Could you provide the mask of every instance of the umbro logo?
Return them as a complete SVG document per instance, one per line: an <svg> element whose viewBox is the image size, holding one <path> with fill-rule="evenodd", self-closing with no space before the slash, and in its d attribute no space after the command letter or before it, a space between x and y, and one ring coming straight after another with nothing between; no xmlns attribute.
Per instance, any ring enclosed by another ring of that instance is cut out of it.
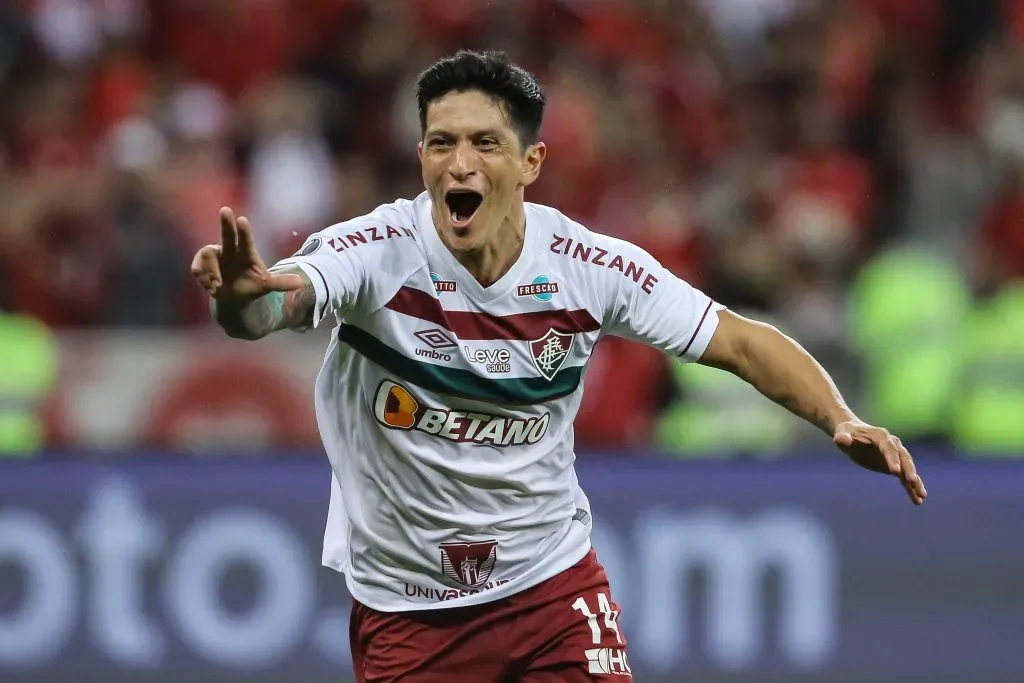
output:
<svg viewBox="0 0 1024 683"><path fill-rule="evenodd" d="M433 328L414 333L415 337L432 349L455 348L459 345L449 337L447 333L438 328Z"/></svg>

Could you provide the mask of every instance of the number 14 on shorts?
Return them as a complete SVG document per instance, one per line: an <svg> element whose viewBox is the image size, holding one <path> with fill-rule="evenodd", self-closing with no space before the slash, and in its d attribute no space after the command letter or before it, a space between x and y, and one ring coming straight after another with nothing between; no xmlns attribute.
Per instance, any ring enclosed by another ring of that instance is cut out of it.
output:
<svg viewBox="0 0 1024 683"><path fill-rule="evenodd" d="M593 645L602 646L603 636L602 627L599 623L599 617L603 617L603 625L609 634L613 634L620 647L597 647L585 649L590 674L615 674L631 676L631 670L629 666L620 630L617 621L619 612L613 606L607 594L599 591L596 595L597 612L593 611L586 597L579 595L572 604L573 610L580 612L586 619L591 632Z"/></svg>

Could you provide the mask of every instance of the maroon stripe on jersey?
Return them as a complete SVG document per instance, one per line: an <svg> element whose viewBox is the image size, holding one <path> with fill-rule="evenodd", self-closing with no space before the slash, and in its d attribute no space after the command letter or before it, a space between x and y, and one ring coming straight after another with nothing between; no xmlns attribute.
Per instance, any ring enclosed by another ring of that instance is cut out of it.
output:
<svg viewBox="0 0 1024 683"><path fill-rule="evenodd" d="M683 350L678 356L685 356L694 342L696 337L703 325L712 305L710 300L693 334Z"/></svg>
<svg viewBox="0 0 1024 683"><path fill-rule="evenodd" d="M600 324L586 309L540 311L498 316L475 312L445 310L436 296L404 285L386 305L388 309L427 321L451 331L461 340L522 340L531 341L541 338L551 329L564 333L592 332L600 329Z"/></svg>
<svg viewBox="0 0 1024 683"><path fill-rule="evenodd" d="M321 319L326 312L327 305L331 298L331 292L326 280L326 279L320 269L310 262L306 261L305 263L314 269L320 277L325 291L325 299L323 303L323 310L320 312L318 317Z"/></svg>

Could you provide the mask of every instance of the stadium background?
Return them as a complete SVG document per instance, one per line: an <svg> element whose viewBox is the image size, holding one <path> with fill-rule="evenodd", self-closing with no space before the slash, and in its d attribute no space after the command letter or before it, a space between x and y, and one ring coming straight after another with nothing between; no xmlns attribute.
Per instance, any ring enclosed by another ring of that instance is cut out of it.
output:
<svg viewBox="0 0 1024 683"><path fill-rule="evenodd" d="M1001 683L1024 682L1024 503L1024 99L1024 2L1015 0L32 0L0 2L0 466L0 681L347 681L346 596L337 576L317 565L329 477L312 418L311 385L325 345L323 332L282 335L254 345L227 339L211 326L205 298L186 273L193 250L217 237L216 209L230 204L253 219L267 261L291 253L309 232L419 190L413 81L430 60L459 48L502 48L538 75L549 96L545 174L528 199L550 203L595 229L639 243L676 272L726 305L774 323L803 342L825 364L859 413L900 433L918 458L932 497L923 509L912 509L895 483L846 465L827 441L727 374L677 366L650 350L608 339L594 355L577 429L580 475L595 504L598 547L625 613L637 680Z"/></svg>

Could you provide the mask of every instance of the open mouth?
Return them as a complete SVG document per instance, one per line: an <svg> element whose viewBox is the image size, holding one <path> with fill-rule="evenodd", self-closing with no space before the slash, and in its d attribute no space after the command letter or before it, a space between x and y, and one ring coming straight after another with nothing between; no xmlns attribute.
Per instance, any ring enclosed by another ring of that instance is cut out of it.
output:
<svg viewBox="0 0 1024 683"><path fill-rule="evenodd" d="M467 226L475 215L483 200L483 196L476 191L456 189L445 193L445 201L453 227L461 228Z"/></svg>

